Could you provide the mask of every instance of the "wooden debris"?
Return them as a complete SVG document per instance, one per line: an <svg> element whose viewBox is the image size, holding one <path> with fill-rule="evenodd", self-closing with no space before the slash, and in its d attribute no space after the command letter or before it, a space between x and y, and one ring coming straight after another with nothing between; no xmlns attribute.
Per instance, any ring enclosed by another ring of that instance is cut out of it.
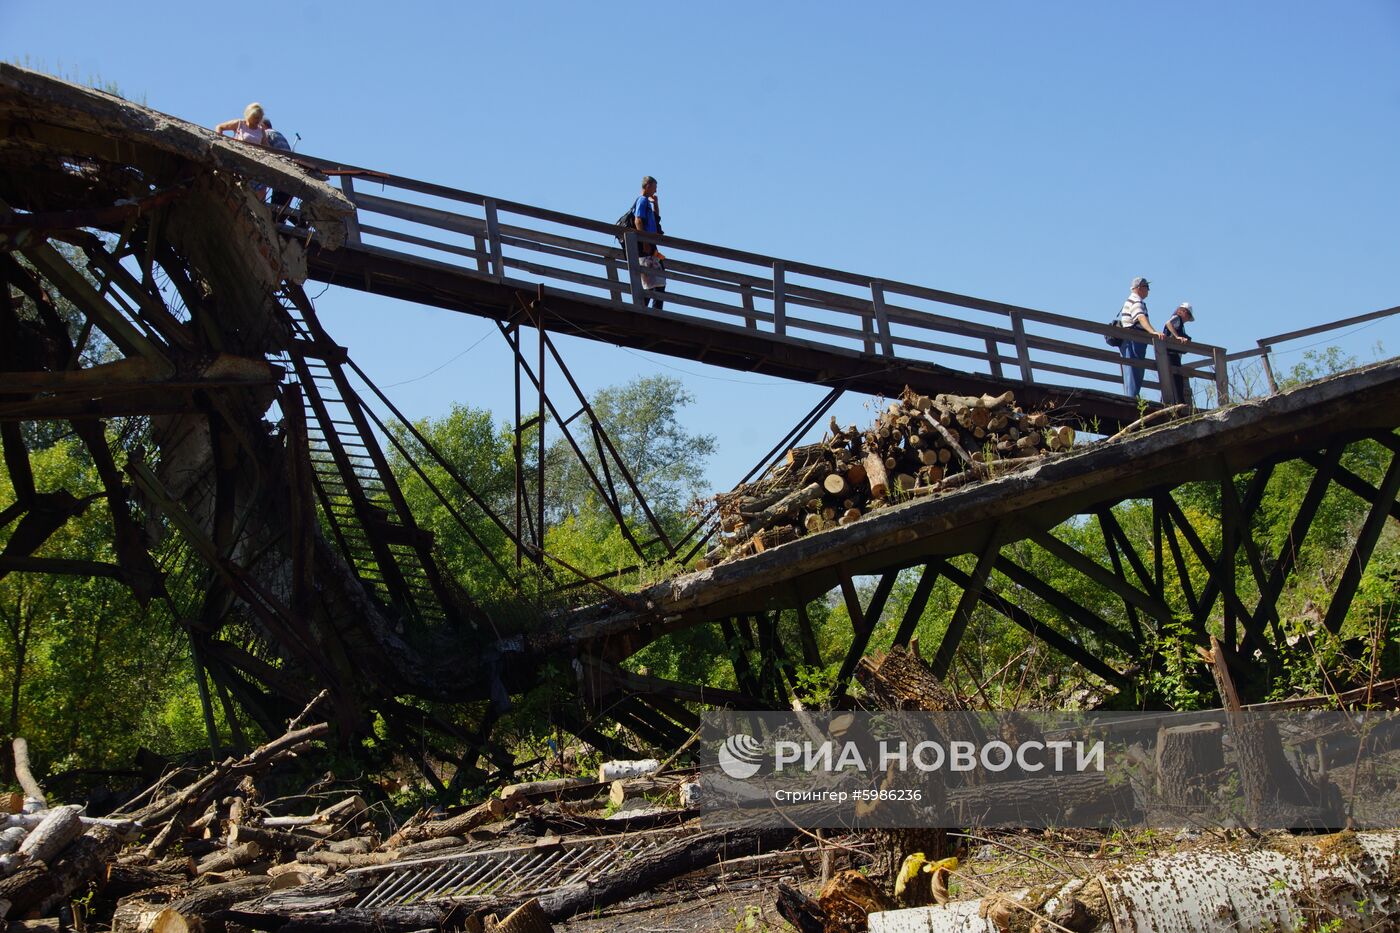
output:
<svg viewBox="0 0 1400 933"><path fill-rule="evenodd" d="M484 933L550 933L554 928L544 913L538 898L532 898L503 919L498 921L494 915L487 918L484 925Z"/></svg>
<svg viewBox="0 0 1400 933"><path fill-rule="evenodd" d="M907 498L946 491L1002 473L1009 468L1029 465L1045 453L1068 451L1074 444L1074 430L1067 425L1052 425L1046 412L1023 412L1010 392L997 396L920 395L907 388L899 400L892 402L869 429L843 428L833 420L823 441L790 449L785 462L757 481L717 496L721 543L696 563L701 571L724 561L767 551L805 536L851 523L876 510Z"/></svg>

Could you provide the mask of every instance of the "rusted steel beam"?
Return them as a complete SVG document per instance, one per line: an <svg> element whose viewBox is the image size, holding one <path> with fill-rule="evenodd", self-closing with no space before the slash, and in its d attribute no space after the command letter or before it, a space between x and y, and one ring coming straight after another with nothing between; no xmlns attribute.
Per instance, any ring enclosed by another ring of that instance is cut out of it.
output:
<svg viewBox="0 0 1400 933"><path fill-rule="evenodd" d="M44 398L18 402L0 402L0 421L13 422L87 419L92 420L147 415L200 413L201 408L192 398L181 393L174 393L167 389L138 389L112 393L99 399L81 398Z"/></svg>
<svg viewBox="0 0 1400 933"><path fill-rule="evenodd" d="M1377 492L1376 487L1346 467L1338 465L1334 469L1333 481L1340 487L1356 495L1365 501L1374 502ZM1310 452L1305 452L1301 458L1318 468L1323 461L1323 456ZM1390 505L1390 515L1400 521L1400 502L1395 502Z"/></svg>
<svg viewBox="0 0 1400 933"><path fill-rule="evenodd" d="M1216 570L1219 558L1211 554L1179 505L1168 492L1162 497L1171 518L1207 572L1208 578L1197 604L1193 620L1193 629L1203 637L1206 633L1206 624L1216 599L1222 596L1228 601L1232 601L1237 614L1242 616L1250 614L1233 588L1223 588L1217 577ZM1230 651L1235 651L1235 645L1229 645Z"/></svg>
<svg viewBox="0 0 1400 933"><path fill-rule="evenodd" d="M1300 503L1289 532L1266 582L1260 588L1259 600L1255 610L1256 625L1261 617L1276 619L1278 598L1299 557L1306 537L1325 495L1337 474L1344 444L1333 444L1316 461L1314 474Z"/></svg>
<svg viewBox="0 0 1400 933"><path fill-rule="evenodd" d="M934 559L925 565L894 637L893 644L903 647L908 646L939 576L946 568L946 562Z"/></svg>
<svg viewBox="0 0 1400 933"><path fill-rule="evenodd" d="M1153 497L1154 509L1158 512L1160 525L1160 534L1165 540L1169 548L1187 606L1192 618L1192 625L1200 617L1199 604L1179 540L1174 522L1169 492L1160 492Z"/></svg>
<svg viewBox="0 0 1400 933"><path fill-rule="evenodd" d="M762 689L752 671L746 649L740 639L736 627L729 618L721 618L718 623L731 656L731 662L737 683L741 690L755 697L762 696Z"/></svg>
<svg viewBox="0 0 1400 933"><path fill-rule="evenodd" d="M0 556L13 560L28 557L41 547L55 533L72 518L83 513L91 502L93 497L79 499L63 488L52 492L36 493L31 496L16 526L10 535ZM0 580L6 571L0 566Z"/></svg>
<svg viewBox="0 0 1400 933"><path fill-rule="evenodd" d="M806 434L830 409L844 393L844 388L838 387L833 389L798 421L796 425L772 448L758 460L735 486L741 486L749 481L763 469L773 463L774 459L789 449L796 440ZM715 502L702 513L691 527L677 542L678 550L683 547L706 526L710 525L710 530L700 538L681 559L682 564L689 564L718 530L718 526L709 524L720 508Z"/></svg>
<svg viewBox="0 0 1400 933"><path fill-rule="evenodd" d="M799 602L796 608L795 613L804 663L812 667L822 667L822 660L805 602Z"/></svg>
<svg viewBox="0 0 1400 933"><path fill-rule="evenodd" d="M1400 493L1400 452L1394 452L1376 495L1371 501L1372 507L1359 533L1333 593L1331 602L1323 622L1325 629L1334 634L1339 632L1361 580L1361 576L1386 525L1391 508Z"/></svg>
<svg viewBox="0 0 1400 933"><path fill-rule="evenodd" d="M946 677L976 605L989 578L992 568L996 564L1004 539L999 525L992 527L987 536L985 544L971 577L963 588L962 596L930 664L935 675L940 678Z"/></svg>
<svg viewBox="0 0 1400 933"><path fill-rule="evenodd" d="M622 534L642 562L649 560L644 547L634 534L618 500L609 496L607 485L599 476L567 424L567 420L544 391L543 374L537 375L522 354L520 343L519 324L513 325L513 340L511 335L512 329L498 322L498 326L511 348L514 355L518 382L519 374L523 373L538 392L540 400L550 413L569 447L610 513ZM542 534L537 529L536 536L540 549L544 551ZM521 429L517 427L517 449L520 444ZM590 418L590 423L597 424L597 418ZM517 402L517 416L521 412ZM580 394L580 400L587 403Z"/></svg>
<svg viewBox="0 0 1400 933"><path fill-rule="evenodd" d="M852 621L853 637L837 676L831 697L833 705L841 699L860 659L867 649L898 575L898 570L889 571L882 576L871 596L868 606L862 609L851 576L843 569L840 576L840 585L844 601Z"/></svg>
<svg viewBox="0 0 1400 933"><path fill-rule="evenodd" d="M675 557L677 547L672 544L662 524L652 510L644 494L627 463L617 450L604 426L545 329L544 317L538 301L531 303L531 312L542 344L539 364L541 393L543 390L544 368L544 350L547 349L580 403L581 409L588 416L595 434L595 440L600 440L613 460L614 464L656 535L666 547L669 556ZM606 466L606 459L600 449L599 460Z"/></svg>
<svg viewBox="0 0 1400 933"><path fill-rule="evenodd" d="M989 587L984 587L980 596L983 603L1016 624L1033 637L1038 639L1095 674L1107 682L1121 688L1131 685L1129 678L1106 662L1100 655L1090 651L1081 644L1038 619L1018 603L999 594ZM965 588L971 584L973 578L950 563L944 565L942 573L956 585Z"/></svg>
<svg viewBox="0 0 1400 933"><path fill-rule="evenodd" d="M166 189L127 203L94 208L59 211L24 213L8 210L0 210L0 235L6 235L19 247L25 242L16 235L24 232L41 235L55 231L72 231L84 228L106 228L123 224L160 206L171 202L186 192L184 187Z"/></svg>
<svg viewBox="0 0 1400 933"><path fill-rule="evenodd" d="M1049 582L1034 574L1002 555L996 562L995 569L1016 584L1042 600L1053 609L1096 636L1130 654L1134 652L1136 645L1128 633L1122 632L1100 616L1054 587Z"/></svg>
<svg viewBox="0 0 1400 933"><path fill-rule="evenodd" d="M1114 574L1126 582L1126 576L1115 538L1111 530L1110 523L1117 525L1110 508L1102 509L1098 514L1099 523L1105 547L1110 559ZM1134 636L1139 641L1142 637L1142 627L1135 607L1130 601L1123 599L1124 609ZM1153 585L1153 581L1147 580L1143 583L1150 589Z"/></svg>
<svg viewBox="0 0 1400 933"><path fill-rule="evenodd" d="M109 393L145 389L184 390L251 387L277 385L285 374L280 366L260 360L220 353L211 360L188 372L171 372L145 358L128 358L84 368L58 371L0 372L0 394L20 395L41 392L54 395L82 393L92 397L100 397Z"/></svg>
<svg viewBox="0 0 1400 933"><path fill-rule="evenodd" d="M74 303L83 312L91 316L107 337L127 356L139 356L147 358L157 367L169 373L173 368L166 351L147 338L101 295L97 292L83 275L75 269L52 247L45 243L33 243L23 250L24 254L57 291Z"/></svg>
<svg viewBox="0 0 1400 933"><path fill-rule="evenodd" d="M101 577L123 580L124 575L121 567L111 563L80 559L46 558L0 554L0 579L12 572L82 576L87 577Z"/></svg>

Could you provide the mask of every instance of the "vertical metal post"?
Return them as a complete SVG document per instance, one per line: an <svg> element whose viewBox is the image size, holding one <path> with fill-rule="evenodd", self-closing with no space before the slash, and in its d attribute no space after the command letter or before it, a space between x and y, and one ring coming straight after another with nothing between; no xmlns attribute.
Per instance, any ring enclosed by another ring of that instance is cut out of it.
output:
<svg viewBox="0 0 1400 933"><path fill-rule="evenodd" d="M1238 649L1240 645L1238 635L1236 605L1229 597L1237 593L1236 582L1236 553L1240 544L1241 528L1241 517L1236 507L1231 506L1236 494L1228 467L1223 467L1220 482L1222 487L1221 504L1221 552L1217 567L1218 585L1222 595L1222 631L1225 643L1233 649Z"/></svg>
<svg viewBox="0 0 1400 933"><path fill-rule="evenodd" d="M879 336L882 353L887 357L891 357L895 355L887 312L883 287L880 282L872 282L870 286L872 295L872 307Z"/></svg>
<svg viewBox="0 0 1400 933"><path fill-rule="evenodd" d="M538 402L536 416L538 426L536 504L536 524L537 544L536 563L542 567L544 562L545 546L545 507L544 498L545 476L545 432L546 390L545 386L546 372L546 341L542 312L537 308L535 318L539 345L538 350Z"/></svg>
<svg viewBox="0 0 1400 933"><path fill-rule="evenodd" d="M358 207L356 204L356 210L346 218L346 242L352 245L360 245L361 237L358 221ZM343 174L340 178L341 187L346 197L353 205L355 202L355 192L351 176Z"/></svg>
<svg viewBox="0 0 1400 933"><path fill-rule="evenodd" d="M1217 347L1212 351L1218 400L1218 405L1225 405L1230 403L1229 381L1225 349Z"/></svg>
<svg viewBox="0 0 1400 933"><path fill-rule="evenodd" d="M988 356L989 368L991 375L995 378L1000 379L1004 378L1001 359L998 342L994 337L988 337L985 341Z"/></svg>
<svg viewBox="0 0 1400 933"><path fill-rule="evenodd" d="M612 257L605 257L607 279L610 284L610 289L609 293L611 301L620 303L622 300L621 284L616 265Z"/></svg>
<svg viewBox="0 0 1400 933"><path fill-rule="evenodd" d="M1261 358L1271 395L1278 393L1278 387L1274 373L1271 366L1270 357L1271 347L1260 340L1257 344L1263 352Z"/></svg>
<svg viewBox="0 0 1400 933"><path fill-rule="evenodd" d="M514 469L514 538L516 543L515 554L517 572L523 566L522 542L522 523L524 488L521 436L521 397L519 343L519 324L511 324L506 333L508 343L512 347L514 359L514 427L512 448Z"/></svg>
<svg viewBox="0 0 1400 933"><path fill-rule="evenodd" d="M1177 395L1172 377L1172 367L1170 358L1166 348L1166 340L1159 335L1153 337L1152 344L1163 405L1172 405L1182 401Z"/></svg>
<svg viewBox="0 0 1400 933"><path fill-rule="evenodd" d="M206 670L194 631L190 630L188 634L193 666L211 755L210 761L219 761L218 747L220 739L210 698L206 676Z"/></svg>
<svg viewBox="0 0 1400 933"><path fill-rule="evenodd" d="M785 335L786 328L785 315L785 272L783 262L775 261L772 268L773 278L773 299L774 333L779 336Z"/></svg>
<svg viewBox="0 0 1400 933"><path fill-rule="evenodd" d="M1025 331L1023 318L1018 312L1012 311L1010 315L1022 383L1028 386L1034 383L1033 369L1030 361L1028 343Z"/></svg>
<svg viewBox="0 0 1400 933"><path fill-rule="evenodd" d="M630 292L633 304L642 308L645 304L645 299L641 283L641 274L639 246L636 231L630 230L625 232L624 239Z"/></svg>
<svg viewBox="0 0 1400 933"><path fill-rule="evenodd" d="M482 236L478 235L473 237L473 242L474 248L478 254L477 259L477 271L483 273L489 274L489 263L488 265L486 239Z"/></svg>
<svg viewBox="0 0 1400 933"><path fill-rule="evenodd" d="M860 314L860 327L863 340L862 342L863 352L874 355L875 351L875 341L873 321L871 316Z"/></svg>
<svg viewBox="0 0 1400 933"><path fill-rule="evenodd" d="M497 206L495 200L491 198L484 198L483 203L490 253L491 273L498 279L503 279L504 271L499 229Z"/></svg>

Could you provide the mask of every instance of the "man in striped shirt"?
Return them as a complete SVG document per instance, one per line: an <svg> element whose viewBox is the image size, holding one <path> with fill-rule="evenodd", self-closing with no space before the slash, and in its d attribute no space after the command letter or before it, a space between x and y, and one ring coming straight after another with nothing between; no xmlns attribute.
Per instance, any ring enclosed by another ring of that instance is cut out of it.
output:
<svg viewBox="0 0 1400 933"><path fill-rule="evenodd" d="M1150 286L1148 280L1140 276L1133 279L1129 295L1120 312L1118 321L1119 327L1139 329L1146 335L1156 337L1156 331L1151 327L1145 302ZM1148 344L1125 338L1119 348L1125 362L1122 367L1125 390L1127 394L1135 398L1139 397L1145 370L1129 364L1125 361L1145 359Z"/></svg>

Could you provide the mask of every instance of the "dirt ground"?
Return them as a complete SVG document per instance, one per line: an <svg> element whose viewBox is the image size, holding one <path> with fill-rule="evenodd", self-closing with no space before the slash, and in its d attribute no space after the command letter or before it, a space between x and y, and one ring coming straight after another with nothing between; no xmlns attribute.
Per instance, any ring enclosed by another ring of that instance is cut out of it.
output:
<svg viewBox="0 0 1400 933"><path fill-rule="evenodd" d="M655 899L651 896L622 904L593 917L579 917L558 926L564 933L683 933L768 933L772 931L790 931L795 929L780 917L775 909L773 884L765 880L761 882L736 882L688 893L683 900L672 899L670 903L651 906Z"/></svg>
<svg viewBox="0 0 1400 933"><path fill-rule="evenodd" d="M558 926L568 933L774 933L795 929L780 916L775 907L777 881L784 880L815 898L821 883L801 865L789 865L775 871L683 880L587 917L580 916ZM1217 840L1220 836L1210 833L1171 833L1029 832L988 834L983 840L969 840L950 891L954 900L975 899L989 892L1041 885L1126 864ZM852 867L843 860L836 868Z"/></svg>

